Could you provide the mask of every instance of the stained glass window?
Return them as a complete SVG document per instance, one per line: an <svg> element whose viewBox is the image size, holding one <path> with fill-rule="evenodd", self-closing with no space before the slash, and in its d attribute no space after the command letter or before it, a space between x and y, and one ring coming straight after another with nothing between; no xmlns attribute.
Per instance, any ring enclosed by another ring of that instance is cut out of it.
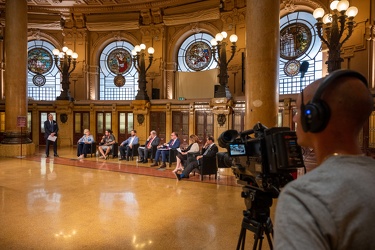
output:
<svg viewBox="0 0 375 250"><path fill-rule="evenodd" d="M322 77L322 62L321 43L319 38L316 33L314 26L316 21L311 13L301 11L288 14L280 19L280 51L279 74L279 94L293 94L300 93L303 88L315 80Z"/></svg>
<svg viewBox="0 0 375 250"><path fill-rule="evenodd" d="M198 33L190 36L184 40L179 49L178 54L178 71L187 72L192 72L206 70L216 68L217 64L212 57L211 47L210 42L214 37L206 33Z"/></svg>
<svg viewBox="0 0 375 250"><path fill-rule="evenodd" d="M28 42L28 84L27 82L28 97L35 100L56 100L56 97L60 95L61 90L60 81L60 74L57 68L54 64L52 50L56 47L50 43L46 41L40 40L33 40Z"/></svg>
<svg viewBox="0 0 375 250"><path fill-rule="evenodd" d="M134 100L138 89L138 74L132 62L131 51L135 46L126 41L114 41L116 42L109 43L103 50L100 56L100 65L99 100Z"/></svg>

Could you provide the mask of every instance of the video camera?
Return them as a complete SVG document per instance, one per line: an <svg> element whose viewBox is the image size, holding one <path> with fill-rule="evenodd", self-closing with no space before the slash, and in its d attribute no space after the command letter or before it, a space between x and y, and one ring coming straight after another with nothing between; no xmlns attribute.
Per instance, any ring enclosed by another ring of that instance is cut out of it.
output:
<svg viewBox="0 0 375 250"><path fill-rule="evenodd" d="M299 168L305 168L301 148L297 143L297 138L295 132L286 127L278 127L268 128L258 122L253 129L244 131L239 133L235 130L228 130L224 132L219 136L218 141L220 147L226 148L228 152L222 153L218 153L218 161L219 167L231 167L238 183L244 185L269 193L273 198L277 198L281 188L293 179L291 173L296 171Z"/></svg>

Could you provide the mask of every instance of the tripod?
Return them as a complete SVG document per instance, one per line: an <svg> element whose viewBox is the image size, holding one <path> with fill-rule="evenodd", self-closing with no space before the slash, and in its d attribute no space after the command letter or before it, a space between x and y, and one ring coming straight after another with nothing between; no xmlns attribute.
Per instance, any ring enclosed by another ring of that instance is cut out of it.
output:
<svg viewBox="0 0 375 250"><path fill-rule="evenodd" d="M273 237L273 226L270 217L270 208L272 205L272 195L268 193L262 191L249 186L244 186L241 195L245 200L245 202L247 209L243 213L244 217L242 221L240 235L238 240L237 249L244 250L246 237L246 229L254 233L254 241L253 250L256 250L259 242L259 250L261 250L264 237L264 233L266 235L269 246L271 250L273 249L272 241L271 237Z"/></svg>

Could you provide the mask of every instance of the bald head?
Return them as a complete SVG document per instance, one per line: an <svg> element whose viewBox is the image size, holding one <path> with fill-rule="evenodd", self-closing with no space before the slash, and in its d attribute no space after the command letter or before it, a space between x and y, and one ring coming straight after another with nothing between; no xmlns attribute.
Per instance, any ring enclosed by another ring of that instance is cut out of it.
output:
<svg viewBox="0 0 375 250"><path fill-rule="evenodd" d="M298 113L294 119L297 124L297 131L298 141L301 146L314 147L323 144L329 144L328 141L335 142L347 143L346 139L353 141L357 140L358 135L373 109L373 97L363 81L354 76L348 76L344 75L333 79L329 84L324 87L324 90L318 98L326 103L330 114L327 119L327 124L324 129L315 133L302 131L301 116L301 112L300 108L302 99L300 94L297 100ZM303 101L305 105L313 99L318 89L325 80L324 78L316 81L307 86L303 92Z"/></svg>

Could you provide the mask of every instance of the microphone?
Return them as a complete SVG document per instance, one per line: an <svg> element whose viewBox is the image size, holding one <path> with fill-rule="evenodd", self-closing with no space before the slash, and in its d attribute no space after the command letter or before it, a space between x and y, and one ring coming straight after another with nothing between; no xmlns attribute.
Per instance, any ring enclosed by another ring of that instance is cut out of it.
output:
<svg viewBox="0 0 375 250"><path fill-rule="evenodd" d="M301 77L302 79L307 71L308 71L309 63L308 61L303 61L305 62L301 62L303 63L301 64L299 72L301 72Z"/></svg>

